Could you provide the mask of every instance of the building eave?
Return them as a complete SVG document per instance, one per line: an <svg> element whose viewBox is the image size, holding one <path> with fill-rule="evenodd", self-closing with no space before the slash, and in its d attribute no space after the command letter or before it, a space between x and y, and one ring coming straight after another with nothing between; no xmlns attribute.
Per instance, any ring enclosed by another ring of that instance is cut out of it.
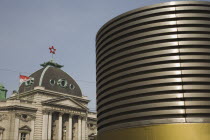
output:
<svg viewBox="0 0 210 140"><path fill-rule="evenodd" d="M60 105L48 103L42 103L42 105L47 106L53 107L53 106L61 108L69 109L75 111L81 111L86 113L88 111L86 109L82 108L71 107L69 106L64 105Z"/></svg>
<svg viewBox="0 0 210 140"><path fill-rule="evenodd" d="M7 98L10 100L13 99L15 99L27 96L33 94L39 93L51 95L61 97L65 96L73 98L73 99L81 101L87 103L91 101L87 99L83 99L82 97L74 96L72 95L59 92L51 91L52 90L40 89L35 89L25 92L19 94L19 95L20 96L16 95L12 97Z"/></svg>
<svg viewBox="0 0 210 140"><path fill-rule="evenodd" d="M13 105L11 106L0 107L0 111L6 110L10 111L11 110L21 110L28 111L35 112L38 110L35 108L26 107L24 106Z"/></svg>

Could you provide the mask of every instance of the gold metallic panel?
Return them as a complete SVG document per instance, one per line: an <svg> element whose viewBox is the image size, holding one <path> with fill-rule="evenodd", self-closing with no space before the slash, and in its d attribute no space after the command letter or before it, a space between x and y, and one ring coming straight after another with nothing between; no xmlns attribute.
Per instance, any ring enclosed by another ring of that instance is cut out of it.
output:
<svg viewBox="0 0 210 140"><path fill-rule="evenodd" d="M208 123L197 123L199 124L193 123L187 123L181 124L183 123L179 124L166 124L160 125L144 126L140 127L128 128L116 130L109 131L101 133L97 136L98 140L209 140L210 138L210 132L209 134L210 128L210 124Z"/></svg>

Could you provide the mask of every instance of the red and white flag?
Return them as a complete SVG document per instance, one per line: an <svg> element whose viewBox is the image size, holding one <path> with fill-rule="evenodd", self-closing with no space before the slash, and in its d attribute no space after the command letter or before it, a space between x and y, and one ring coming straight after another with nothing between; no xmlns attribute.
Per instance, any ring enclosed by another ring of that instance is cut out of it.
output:
<svg viewBox="0 0 210 140"><path fill-rule="evenodd" d="M26 82L26 81L30 80L30 77L24 76L25 75L20 75L19 79L20 77L20 83Z"/></svg>

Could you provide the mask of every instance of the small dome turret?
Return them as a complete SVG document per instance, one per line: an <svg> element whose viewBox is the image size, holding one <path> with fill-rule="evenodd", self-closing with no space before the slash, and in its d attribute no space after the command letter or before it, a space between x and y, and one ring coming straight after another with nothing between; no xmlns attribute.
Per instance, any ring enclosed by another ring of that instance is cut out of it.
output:
<svg viewBox="0 0 210 140"><path fill-rule="evenodd" d="M5 89L5 88L1 83L0 85L0 100L5 100L6 98L7 89Z"/></svg>

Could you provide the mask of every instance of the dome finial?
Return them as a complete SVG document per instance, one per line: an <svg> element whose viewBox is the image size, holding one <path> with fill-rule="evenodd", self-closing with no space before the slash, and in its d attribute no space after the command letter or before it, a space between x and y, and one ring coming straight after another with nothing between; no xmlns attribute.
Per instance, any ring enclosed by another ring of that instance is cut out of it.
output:
<svg viewBox="0 0 210 140"><path fill-rule="evenodd" d="M52 53L52 57L50 61L46 62L42 63L44 64L39 64L44 67L51 66L59 68L63 67L63 65L61 65L55 62L54 59L53 55L55 54L56 50L54 47L55 46L51 46L50 48L49 46L50 53Z"/></svg>
<svg viewBox="0 0 210 140"><path fill-rule="evenodd" d="M56 50L54 47L55 46L51 46L50 48L49 46L50 53L52 53L52 62L54 60L53 55L55 54Z"/></svg>
<svg viewBox="0 0 210 140"><path fill-rule="evenodd" d="M58 68L62 68L64 66L57 63L53 60L49 60L51 61L45 62L43 64L39 64L44 67L49 66L57 67Z"/></svg>

